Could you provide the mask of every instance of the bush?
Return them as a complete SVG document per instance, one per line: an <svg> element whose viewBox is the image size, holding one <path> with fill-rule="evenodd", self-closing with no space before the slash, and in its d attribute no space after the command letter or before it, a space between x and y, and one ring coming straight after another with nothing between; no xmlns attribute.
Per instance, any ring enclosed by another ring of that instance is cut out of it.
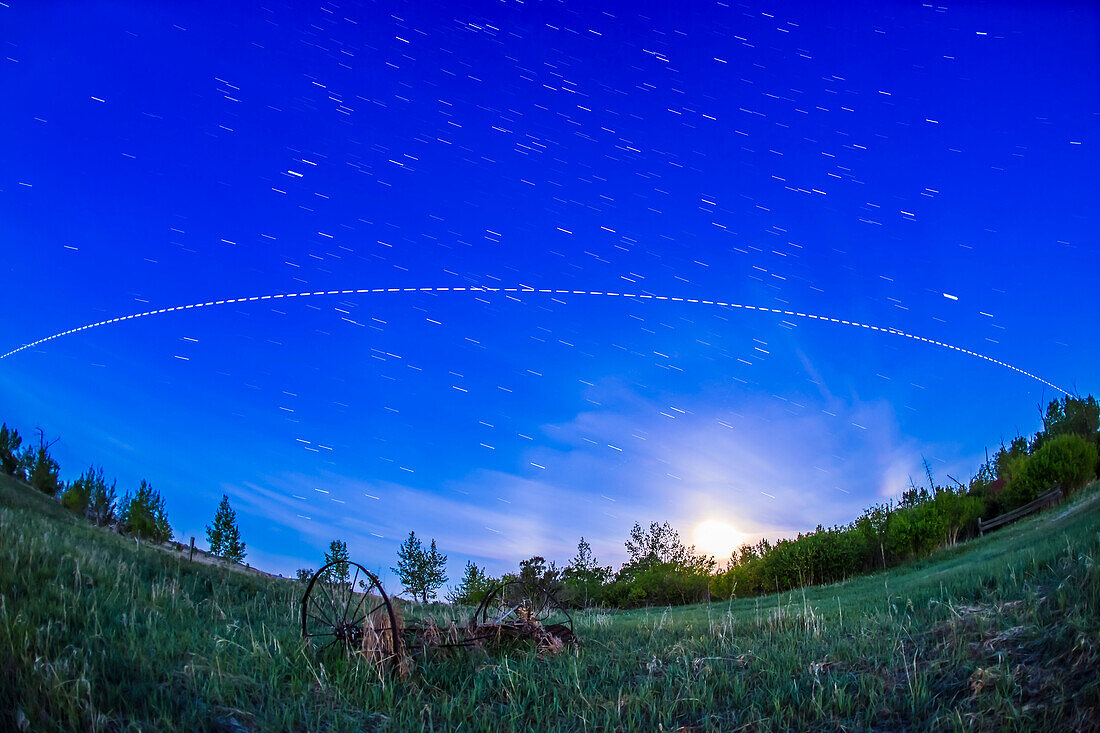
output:
<svg viewBox="0 0 1100 733"><path fill-rule="evenodd" d="M83 517L90 503L90 488L78 479L67 487L61 495L61 502L64 508Z"/></svg>
<svg viewBox="0 0 1100 733"><path fill-rule="evenodd" d="M453 604L472 606L478 605L493 586L496 581L481 568L471 561L467 561L463 576L458 585L446 595L447 600Z"/></svg>
<svg viewBox="0 0 1100 733"><path fill-rule="evenodd" d="M932 497L932 503L945 522L945 534L943 539L946 544L953 545L960 539L971 537L977 535L977 523L985 509L985 504L981 498L970 495L968 491L962 489L958 491L941 489Z"/></svg>
<svg viewBox="0 0 1100 733"><path fill-rule="evenodd" d="M136 495L128 495L123 499L121 522L125 532L156 541L163 542L171 539L172 531L167 519L162 497L143 479Z"/></svg>
<svg viewBox="0 0 1100 733"><path fill-rule="evenodd" d="M1044 430L1036 435L1031 448L1033 453L1047 441L1065 434L1076 434L1095 445L1100 441L1100 406L1091 394L1086 398L1076 398L1067 395L1060 400L1051 401L1043 418Z"/></svg>
<svg viewBox="0 0 1100 733"><path fill-rule="evenodd" d="M713 564L695 566L669 562L653 562L643 569L626 574L620 573L618 579L602 587L602 601L609 605L622 608L659 605L677 605L700 602L708 599L711 593Z"/></svg>
<svg viewBox="0 0 1100 733"><path fill-rule="evenodd" d="M102 470L92 466L65 489L61 496L61 503L68 510L90 519L98 525L105 525L115 520L115 488L113 484L109 487L105 483Z"/></svg>
<svg viewBox="0 0 1100 733"><path fill-rule="evenodd" d="M1003 494L1004 510L1010 510L1033 500L1041 494L1058 484L1067 495L1084 485L1096 475L1097 451L1095 446L1079 435L1072 433L1065 433L1044 441L1034 453L1020 460L1009 477Z"/></svg>

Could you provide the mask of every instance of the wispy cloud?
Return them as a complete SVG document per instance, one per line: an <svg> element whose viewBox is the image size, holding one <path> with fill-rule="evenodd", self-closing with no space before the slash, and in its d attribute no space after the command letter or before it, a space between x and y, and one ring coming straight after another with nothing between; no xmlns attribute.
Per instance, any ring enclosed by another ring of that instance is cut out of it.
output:
<svg viewBox="0 0 1100 733"><path fill-rule="evenodd" d="M852 519L865 505L899 493L912 477L923 477L920 445L900 433L893 409L884 403L842 402L824 393L820 404L796 404L779 397L754 398L733 408L681 397L673 404L612 382L596 387L600 406L563 423L544 425L543 443L518 456L514 472L478 470L435 487L363 480L330 472L317 475L283 474L223 488L245 512L287 529L298 552L317 556L333 537L345 538L354 557L383 572L393 561L397 545L412 528L451 555L451 575L456 578L466 557L502 572L534 553L565 563L583 534L605 564L624 560L623 542L633 522L670 521L687 538L693 525L708 519L721 519L751 537L776 537Z"/></svg>

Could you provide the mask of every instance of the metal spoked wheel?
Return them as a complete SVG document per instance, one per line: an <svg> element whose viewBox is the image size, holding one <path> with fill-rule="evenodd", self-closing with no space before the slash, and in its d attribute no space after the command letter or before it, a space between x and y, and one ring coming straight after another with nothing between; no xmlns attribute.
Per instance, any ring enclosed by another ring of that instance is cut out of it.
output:
<svg viewBox="0 0 1100 733"><path fill-rule="evenodd" d="M376 576L358 564L350 561L337 561L325 565L312 576L302 600L301 617L303 636L318 652L336 648L348 652L364 650L364 633L368 630L378 638L367 640L371 650L391 653L400 648L400 633L391 602Z"/></svg>

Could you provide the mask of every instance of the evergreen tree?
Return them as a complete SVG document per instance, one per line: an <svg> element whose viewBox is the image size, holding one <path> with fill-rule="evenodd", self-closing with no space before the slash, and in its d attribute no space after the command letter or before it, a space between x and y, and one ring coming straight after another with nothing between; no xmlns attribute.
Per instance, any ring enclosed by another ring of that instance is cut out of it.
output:
<svg viewBox="0 0 1100 733"><path fill-rule="evenodd" d="M240 563L245 556L245 544L241 541L235 513L230 507L228 497L223 494L222 500L216 512L213 523L206 528L207 539L210 547L210 552L215 555L234 563Z"/></svg>
<svg viewBox="0 0 1100 733"><path fill-rule="evenodd" d="M8 428L5 423L0 428L0 467L7 476L22 477L21 466L20 450L22 439L17 430Z"/></svg>
<svg viewBox="0 0 1100 733"><path fill-rule="evenodd" d="M163 499L144 478L136 494L126 496L123 500L121 521L125 532L156 541L163 542L171 539L172 531L167 519Z"/></svg>
<svg viewBox="0 0 1100 733"><path fill-rule="evenodd" d="M16 470L15 478L25 481L29 481L29 477L35 463L37 450L30 446L24 446L23 450L19 458L19 464Z"/></svg>
<svg viewBox="0 0 1100 733"><path fill-rule="evenodd" d="M114 522L117 518L116 486L114 481L109 487L103 477L102 467L93 474L89 468L88 478L91 482L88 503L85 510L85 515L99 526L105 526Z"/></svg>
<svg viewBox="0 0 1100 733"><path fill-rule="evenodd" d="M424 588L424 574L423 569L425 555L421 541L415 535L415 531L411 531L408 537L398 549L398 565L390 569L396 573L406 592L410 593L415 601L419 598Z"/></svg>
<svg viewBox="0 0 1100 733"><path fill-rule="evenodd" d="M463 576L458 585L447 594L446 598L450 603L473 606L481 602L495 582L484 570L471 561L467 561Z"/></svg>

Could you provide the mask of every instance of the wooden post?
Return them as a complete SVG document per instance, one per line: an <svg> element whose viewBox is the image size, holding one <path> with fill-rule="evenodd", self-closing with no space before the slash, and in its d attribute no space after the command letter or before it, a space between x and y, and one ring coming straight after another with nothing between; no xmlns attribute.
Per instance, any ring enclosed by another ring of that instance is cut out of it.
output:
<svg viewBox="0 0 1100 733"><path fill-rule="evenodd" d="M192 536L190 539L190 552L189 561L193 561L193 559L195 548L195 538Z"/></svg>

